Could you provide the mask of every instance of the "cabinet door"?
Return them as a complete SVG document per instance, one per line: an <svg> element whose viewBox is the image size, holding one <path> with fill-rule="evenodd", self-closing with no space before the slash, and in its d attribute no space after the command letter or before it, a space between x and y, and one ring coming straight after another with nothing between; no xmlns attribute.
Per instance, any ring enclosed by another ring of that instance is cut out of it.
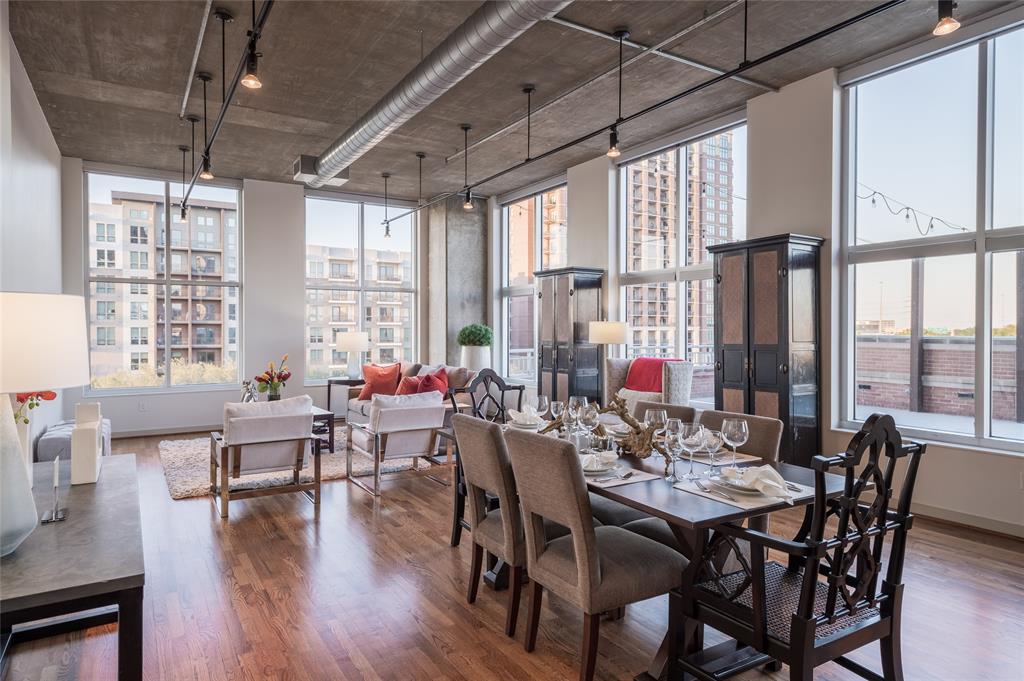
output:
<svg viewBox="0 0 1024 681"><path fill-rule="evenodd" d="M785 397L783 368L787 360L784 350L786 346L785 331L785 311L786 307L784 279L787 275L785 246L769 246L749 250L750 274L750 350L751 354L750 379L750 413L785 420Z"/></svg>
<svg viewBox="0 0 1024 681"><path fill-rule="evenodd" d="M562 401L567 400L572 389L571 379L574 360L573 352L574 348L573 328L574 320L573 295L573 276L566 274L554 277L554 336L555 358L554 364L555 376L554 399Z"/></svg>
<svg viewBox="0 0 1024 681"><path fill-rule="evenodd" d="M718 290L715 314L719 353L715 366L715 402L719 409L741 413L748 411L747 389L748 385L748 312L747 255L746 251L731 251L715 257L715 278Z"/></svg>
<svg viewBox="0 0 1024 681"><path fill-rule="evenodd" d="M555 331L554 327L555 311L555 301L554 280L550 277L538 277L537 281L539 301L538 336L539 347L538 356L538 378L537 385L538 393L553 399L554 374L555 370Z"/></svg>

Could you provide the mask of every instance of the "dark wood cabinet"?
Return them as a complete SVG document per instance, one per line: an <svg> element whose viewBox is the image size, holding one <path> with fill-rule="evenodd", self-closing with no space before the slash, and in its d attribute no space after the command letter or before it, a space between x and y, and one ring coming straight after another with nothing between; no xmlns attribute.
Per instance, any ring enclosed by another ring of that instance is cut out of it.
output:
<svg viewBox="0 0 1024 681"><path fill-rule="evenodd" d="M820 325L819 260L822 238L788 234L708 247L714 258L715 290L714 334L715 348L715 403L717 409L774 417L785 423L779 457L790 464L809 465L811 457L820 453Z"/></svg>
<svg viewBox="0 0 1024 681"><path fill-rule="evenodd" d="M565 401L571 396L584 396L599 401L602 381L601 348L589 342L589 322L602 320L602 304L601 295L604 270L590 268L572 267L536 272L535 277L538 300L538 393L551 399Z"/></svg>

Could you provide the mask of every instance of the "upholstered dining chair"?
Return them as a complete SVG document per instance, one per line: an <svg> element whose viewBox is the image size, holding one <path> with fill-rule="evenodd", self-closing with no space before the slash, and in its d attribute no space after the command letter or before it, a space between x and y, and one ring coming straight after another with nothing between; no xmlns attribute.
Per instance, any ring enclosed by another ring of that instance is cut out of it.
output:
<svg viewBox="0 0 1024 681"><path fill-rule="evenodd" d="M455 414L451 420L459 446L468 500L469 521L473 545L467 599L470 604L475 603L482 570L484 550L504 561L510 569L505 633L510 637L515 635L521 592L522 580L526 562L525 537L513 473L500 425L467 415ZM545 535L549 540L568 534L568 529L548 522L545 526Z"/></svg>
<svg viewBox="0 0 1024 681"><path fill-rule="evenodd" d="M223 417L223 432L211 432L210 489L215 501L219 501L221 518L228 518L229 501L277 493L302 492L316 504L320 504L321 484L321 469L320 462L321 442L312 432L312 400L307 394L274 402L225 403ZM245 475L288 470L293 472L291 483L274 487L230 491L230 478L238 479ZM300 473L312 454L314 461L313 481L305 483L301 482Z"/></svg>
<svg viewBox="0 0 1024 681"><path fill-rule="evenodd" d="M571 443L529 432L509 431L505 436L521 504L526 540L527 569L531 580L528 625L525 643L527 652L535 648L543 592L545 588L580 608L585 615L580 680L589 681L595 673L601 613L666 593L678 587L687 561L679 553L648 539L619 527L595 526L579 456ZM550 541L544 534L544 520L568 527L570 534Z"/></svg>
<svg viewBox="0 0 1024 681"><path fill-rule="evenodd" d="M806 507L804 523L793 541L750 529L727 524L719 529L723 542L751 544L750 562L738 570L722 574L707 560L717 552L713 539L688 566L683 589L670 597L683 614L716 628L773 659L790 665L790 681L811 681L816 667L830 660L868 680L902 681L901 616L904 586L902 576L908 532L913 522L911 503L919 464L927 446L902 440L891 415L872 414L841 455L813 457L812 466L815 473L815 502ZM844 655L874 641L880 641L882 676ZM699 667L696 659L669 660L670 667L679 677L683 671L705 680L715 678ZM825 473L838 472L845 477L844 491L838 499L825 499ZM897 464L902 459L907 460L901 486L893 495ZM765 560L768 549L787 555L787 564ZM891 535L890 550L886 553L884 544Z"/></svg>
<svg viewBox="0 0 1024 681"><path fill-rule="evenodd" d="M749 436L747 443L739 447L737 451L758 457L769 463L777 462L779 458L779 451L784 422L778 419L762 416L714 410L705 410L700 413L699 423L711 430L721 431L723 420L730 418L740 418L747 421Z"/></svg>
<svg viewBox="0 0 1024 681"><path fill-rule="evenodd" d="M648 409L662 409L666 411L667 418L679 418L684 424L694 423L697 418L697 410L693 407L689 406L641 400L637 402L633 414L634 417L642 422Z"/></svg>
<svg viewBox="0 0 1024 681"><path fill-rule="evenodd" d="M376 497L381 494L382 465L385 460L399 458L416 460L421 457L427 464L426 472L436 464L431 457L437 454L438 430L444 425L445 411L442 393L434 391L420 394L402 395L375 395L372 400L367 424L347 423L346 471L348 480ZM352 462L354 452L370 457L373 462L373 486L369 486L353 474Z"/></svg>

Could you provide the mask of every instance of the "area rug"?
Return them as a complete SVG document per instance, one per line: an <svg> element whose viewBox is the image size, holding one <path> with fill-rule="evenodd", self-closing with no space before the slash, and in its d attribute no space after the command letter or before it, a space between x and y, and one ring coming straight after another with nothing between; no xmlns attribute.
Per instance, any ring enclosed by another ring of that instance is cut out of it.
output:
<svg viewBox="0 0 1024 681"><path fill-rule="evenodd" d="M210 451L210 438L196 438L194 439L164 440L159 443L159 454L170 496L175 500L210 495L209 473ZM346 478L345 453L346 438L344 429L338 429L336 433L335 452L321 454L321 476L324 481ZM291 471L277 472L249 475L230 482L230 490L262 488L291 483L292 477ZM353 452L353 473L358 476L372 474L373 464L371 457ZM386 461L382 466L382 473L392 473L415 468L415 459L395 459ZM312 480L312 461L300 472L303 482Z"/></svg>

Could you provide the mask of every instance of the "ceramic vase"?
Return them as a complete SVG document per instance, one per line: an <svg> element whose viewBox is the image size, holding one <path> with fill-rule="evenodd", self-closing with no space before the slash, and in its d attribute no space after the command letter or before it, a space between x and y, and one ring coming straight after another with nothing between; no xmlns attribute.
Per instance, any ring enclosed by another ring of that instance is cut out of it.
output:
<svg viewBox="0 0 1024 681"><path fill-rule="evenodd" d="M7 395L0 395L0 556L5 556L14 551L35 528L38 522L35 504L25 464L23 451L15 423L11 404Z"/></svg>

